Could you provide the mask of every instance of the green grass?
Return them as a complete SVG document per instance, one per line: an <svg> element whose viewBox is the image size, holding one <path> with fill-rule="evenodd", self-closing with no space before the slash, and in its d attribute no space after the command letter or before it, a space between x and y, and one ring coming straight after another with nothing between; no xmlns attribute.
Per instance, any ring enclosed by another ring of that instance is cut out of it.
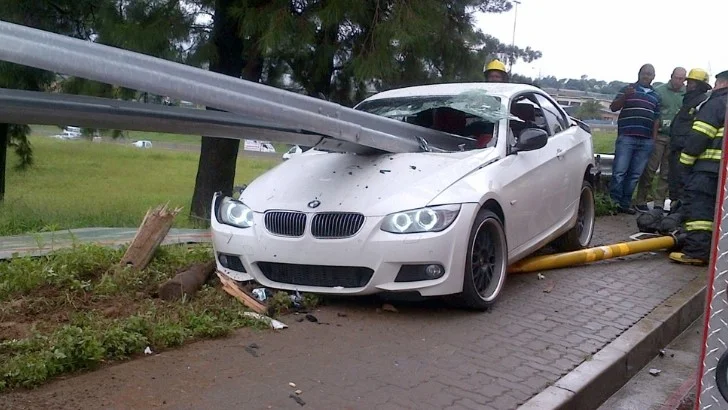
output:
<svg viewBox="0 0 728 410"><path fill-rule="evenodd" d="M154 142L181 144L193 146L200 146L201 142L201 136L163 133L157 132L133 131L125 131L124 141L130 142L140 140L148 140ZM62 129L58 126L38 125L31 125L32 135L41 136L49 136L61 133ZM276 143L272 143L278 153L283 154L290 148L290 144ZM101 135L106 137L110 137L111 133L107 132ZM239 149L243 149L242 141Z"/></svg>
<svg viewBox="0 0 728 410"><path fill-rule="evenodd" d="M198 165L199 154L158 150L141 150L126 146L93 143L88 141L63 141L42 137L31 137L36 165L24 172L14 170L18 158L10 151L5 202L0 205L0 235L5 235L39 231L48 226L63 229L94 226L107 227L137 227L150 207L169 202L170 206L185 207L174 223L178 227L191 227L192 223L184 215L188 214ZM278 163L278 159L242 159L238 161L235 184L248 183Z"/></svg>
<svg viewBox="0 0 728 410"><path fill-rule="evenodd" d="M192 298L168 303L153 297L157 287L177 272L195 263L203 263L212 260L212 250L209 245L169 246L158 249L150 266L140 272L118 266L125 249L113 249L90 245L81 245L39 258L23 257L0 263L0 386L0 392L7 389L37 386L59 375L96 368L105 363L143 356L147 346L155 353L195 340L225 336L237 328L248 326L263 329L267 325L244 316L245 307L213 284L206 285Z"/></svg>
<svg viewBox="0 0 728 410"><path fill-rule="evenodd" d="M614 153L614 146L616 138L616 131L595 131L592 135L593 144L595 153Z"/></svg>

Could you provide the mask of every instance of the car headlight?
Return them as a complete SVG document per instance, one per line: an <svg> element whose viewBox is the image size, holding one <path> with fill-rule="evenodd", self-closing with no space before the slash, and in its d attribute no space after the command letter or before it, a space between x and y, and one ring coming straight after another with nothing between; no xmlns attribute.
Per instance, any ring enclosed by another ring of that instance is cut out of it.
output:
<svg viewBox="0 0 728 410"><path fill-rule="evenodd" d="M253 226L253 211L245 204L239 201L229 197L222 198L218 213L218 220L222 223L241 228L248 228Z"/></svg>
<svg viewBox="0 0 728 410"><path fill-rule="evenodd" d="M407 233L414 233L437 232L444 230L455 220L461 208L459 204L428 207L395 213L386 216L381 226L382 230L387 232L400 234Z"/></svg>

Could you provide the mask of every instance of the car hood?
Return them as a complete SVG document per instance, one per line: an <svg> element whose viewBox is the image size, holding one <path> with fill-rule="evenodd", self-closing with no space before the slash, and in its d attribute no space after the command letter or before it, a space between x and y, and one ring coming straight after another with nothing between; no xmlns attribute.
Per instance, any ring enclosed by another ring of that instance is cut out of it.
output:
<svg viewBox="0 0 728 410"><path fill-rule="evenodd" d="M393 212L426 206L441 192L466 175L482 166L496 156L494 147L480 150L450 153L414 153L369 155L365 156L345 153L320 153L298 155L274 168L257 178L245 189L240 198L243 202L257 212L275 209L309 212L358 212L371 216L382 216Z"/></svg>

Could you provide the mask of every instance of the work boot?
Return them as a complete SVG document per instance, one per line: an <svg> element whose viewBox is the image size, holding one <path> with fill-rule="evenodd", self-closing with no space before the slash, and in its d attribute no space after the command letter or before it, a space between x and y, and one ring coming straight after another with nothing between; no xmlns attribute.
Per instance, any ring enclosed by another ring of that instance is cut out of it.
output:
<svg viewBox="0 0 728 410"><path fill-rule="evenodd" d="M681 252L673 252L669 254L669 258L673 261L684 264L694 265L699 266L703 266L708 264L708 262L702 259L691 257Z"/></svg>

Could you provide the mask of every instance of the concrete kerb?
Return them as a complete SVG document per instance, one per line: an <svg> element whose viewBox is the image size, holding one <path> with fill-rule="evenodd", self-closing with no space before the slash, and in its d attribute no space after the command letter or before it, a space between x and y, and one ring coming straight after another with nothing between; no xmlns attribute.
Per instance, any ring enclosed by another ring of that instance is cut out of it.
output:
<svg viewBox="0 0 728 410"><path fill-rule="evenodd" d="M681 333L703 313L705 301L705 277L700 276L689 283L593 356L518 408L520 410L565 410L576 409L581 410L596 409L618 390L643 367L649 363L658 353Z"/></svg>

